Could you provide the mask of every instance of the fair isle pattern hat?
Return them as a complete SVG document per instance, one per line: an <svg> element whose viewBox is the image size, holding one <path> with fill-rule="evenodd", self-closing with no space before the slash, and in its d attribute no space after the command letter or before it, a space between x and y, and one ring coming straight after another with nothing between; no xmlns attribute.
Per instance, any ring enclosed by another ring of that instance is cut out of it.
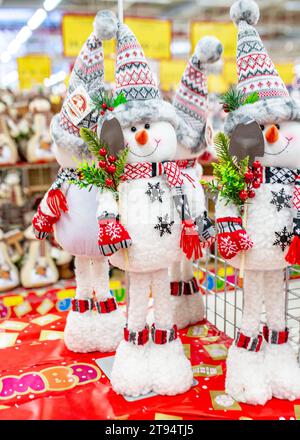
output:
<svg viewBox="0 0 300 440"><path fill-rule="evenodd" d="M122 93L126 99L126 103L120 105L114 109L113 114L105 115L99 123L99 130L105 118L115 116L119 121L123 128L135 122L144 121L155 121L162 120L170 122L176 129L177 125L177 117L174 109L171 104L162 100L152 72L139 42L134 34L126 24L119 23L119 28L117 34L117 52L115 74L115 95L117 96Z"/></svg>
<svg viewBox="0 0 300 440"><path fill-rule="evenodd" d="M160 97L159 91L154 79L147 60L146 59L142 47L133 33L126 24L120 24L117 41L117 52L115 76L116 95L123 93L127 101L144 101L150 99L155 99Z"/></svg>
<svg viewBox="0 0 300 440"><path fill-rule="evenodd" d="M254 26L258 22L260 14L259 8L256 2L252 0L238 0L231 6L230 15L232 19L238 27L237 58L237 69L238 79L237 90L241 91L245 97L255 92L259 93L259 101L253 104L248 104L230 113L225 124L225 132L230 133L238 123L244 123L254 119L261 124L272 122L280 122L280 120L298 120L300 115L300 105L290 97L287 89L265 48L257 31Z"/></svg>
<svg viewBox="0 0 300 440"><path fill-rule="evenodd" d="M198 42L193 55L188 62L175 95L173 104L179 117L179 125L177 129L177 136L180 143L187 148L196 152L201 150L206 147L205 136L205 129L208 116L208 100L207 77L207 64L213 63L219 60L223 51L222 45L217 38L208 36L203 38Z"/></svg>
<svg viewBox="0 0 300 440"><path fill-rule="evenodd" d="M70 79L67 95L64 101L60 115L55 117L52 123L51 130L55 141L58 146L67 148L71 150L80 149L80 153L89 154L86 146L80 137L80 127L86 127L96 131L99 114L93 105L92 98L98 95L104 88L104 54L102 41L111 39L115 37L117 31L118 23L116 16L110 11L105 10L97 13L94 22L94 30L83 46L80 53L75 62Z"/></svg>
<svg viewBox="0 0 300 440"><path fill-rule="evenodd" d="M254 92L258 92L261 99L266 99L279 97L290 97L285 85L278 73L274 65L265 48L257 31L251 24L257 24L260 15L258 6L255 2L247 0L243 0L233 4L231 10L231 17L238 27L237 58L237 62L238 84L237 89L242 91L244 97ZM245 5L253 5L253 15L245 17L244 12Z"/></svg>

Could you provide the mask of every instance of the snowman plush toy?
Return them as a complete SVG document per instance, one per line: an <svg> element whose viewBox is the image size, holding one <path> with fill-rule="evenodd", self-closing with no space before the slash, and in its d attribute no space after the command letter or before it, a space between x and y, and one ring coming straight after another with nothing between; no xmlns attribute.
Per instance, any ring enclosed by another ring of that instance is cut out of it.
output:
<svg viewBox="0 0 300 440"><path fill-rule="evenodd" d="M117 35L117 53L115 75L116 95L123 94L127 102L120 105L111 112L106 112L99 124L99 138L108 144L115 134L115 144L119 149L126 148L128 153L127 160L118 190L117 201L112 191L105 190L100 193L98 214L99 228L99 247L104 255L109 255L112 264L126 271L129 279L127 324L124 331L124 339L118 347L113 367L111 380L113 388L116 392L133 396L141 395L153 391L161 394L172 395L188 391L193 381L191 366L184 353L174 320L173 303L171 299L168 269L173 263L181 261L183 252L189 258L199 258L201 251L201 239L204 226L203 205L199 206L199 211L192 213L189 204L183 174L188 162L180 168L174 159L176 154L178 117L174 107L160 98L160 94L142 49L134 34L125 24L120 24ZM150 291L154 299L154 322L150 329L146 321Z"/></svg>
<svg viewBox="0 0 300 440"><path fill-rule="evenodd" d="M97 244L98 227L96 219L97 199L97 188L82 189L70 182L80 179L78 165L84 161L92 161L92 156L87 146L80 136L80 129L84 127L96 131L98 118L101 112L94 103L104 91L104 64L102 40L114 38L117 28L117 18L109 11L100 11L94 20L94 30L85 43L75 63L71 77L68 92L60 114L54 117L50 128L55 142L55 154L61 168L55 181L43 199L32 222L37 238L44 239L46 235L54 230L56 240L64 250L75 256L76 294L72 302L72 308L68 315L64 336L67 347L72 351L81 352L99 351L103 352L115 350L122 338L125 319L109 289L109 266L107 258L103 257L99 251Z"/></svg>
<svg viewBox="0 0 300 440"><path fill-rule="evenodd" d="M214 37L207 36L201 39L196 46L194 53L188 62L175 95L173 104L179 119L177 130L178 145L176 154L177 164L182 170L186 191L190 204L192 212L195 216L200 215L196 220L203 228L201 236L203 249L210 247L214 240L215 232L207 213L203 188L200 182L203 170L197 160L205 151L212 147L213 141L213 134L212 125L208 117L207 65L215 62L220 59L223 49L221 43ZM170 269L171 287L171 294L175 303L175 321L179 329L203 320L205 311L203 299L198 282L194 276L193 262L183 254L181 261L173 264Z"/></svg>
<svg viewBox="0 0 300 440"><path fill-rule="evenodd" d="M233 109L226 104L225 109L228 113L225 130L230 140L230 148L235 149L236 156L251 156L252 167L244 177L253 182L254 189L249 192L242 190L240 196L247 204L247 214L243 221L236 206L219 197L216 209L218 232L218 248L221 255L238 269L244 258L244 307L241 327L233 344L229 350L227 361L226 392L239 401L254 404L264 404L273 397L292 400L300 398L300 368L288 339L289 335L285 317L284 270L289 264L300 263L300 104L292 99L277 72L254 26L259 18L259 8L253 0L239 0L231 6L231 17L238 27L237 60L238 80L237 91L242 102ZM265 303L266 323L261 327L261 314Z"/></svg>

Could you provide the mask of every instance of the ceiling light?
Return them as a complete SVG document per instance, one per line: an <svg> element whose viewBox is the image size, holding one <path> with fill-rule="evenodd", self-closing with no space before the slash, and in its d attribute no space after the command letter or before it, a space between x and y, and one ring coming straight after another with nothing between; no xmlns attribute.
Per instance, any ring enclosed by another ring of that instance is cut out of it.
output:
<svg viewBox="0 0 300 440"><path fill-rule="evenodd" d="M19 49L21 45L21 41L20 43L19 41L15 39L11 41L7 48L7 51L11 54L15 54Z"/></svg>
<svg viewBox="0 0 300 440"><path fill-rule="evenodd" d="M2 83L4 87L5 87L14 83L18 80L18 73L16 70L7 74L3 79Z"/></svg>
<svg viewBox="0 0 300 440"><path fill-rule="evenodd" d="M64 71L60 71L57 73L50 76L52 77L44 79L44 84L46 87L50 87L60 82L62 82L65 80L66 76L66 72Z"/></svg>
<svg viewBox="0 0 300 440"><path fill-rule="evenodd" d="M45 0L43 5L45 10L49 12L50 11L51 11L57 7L57 5L62 1L60 0Z"/></svg>
<svg viewBox="0 0 300 440"><path fill-rule="evenodd" d="M11 54L7 51L6 51L2 53L0 57L2 63L8 63L11 59Z"/></svg>
<svg viewBox="0 0 300 440"><path fill-rule="evenodd" d="M46 18L47 17L47 13L44 9L40 8L41 9L37 9L36 11L28 21L27 26L32 30L34 30L38 28Z"/></svg>
<svg viewBox="0 0 300 440"><path fill-rule="evenodd" d="M28 26L24 26L19 32L15 38L15 39L21 43L23 43L29 39L31 37L32 33L31 29Z"/></svg>

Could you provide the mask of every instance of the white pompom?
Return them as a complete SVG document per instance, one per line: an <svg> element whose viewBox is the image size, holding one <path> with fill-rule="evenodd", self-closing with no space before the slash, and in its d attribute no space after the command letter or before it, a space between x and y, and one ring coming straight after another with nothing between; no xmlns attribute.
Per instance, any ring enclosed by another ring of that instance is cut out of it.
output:
<svg viewBox="0 0 300 440"><path fill-rule="evenodd" d="M204 63L213 63L219 60L221 56L223 51L223 47L221 43L216 37L210 36L205 36L198 42L196 47L195 50L195 54L200 61Z"/></svg>
<svg viewBox="0 0 300 440"><path fill-rule="evenodd" d="M95 18L94 23L94 32L99 40L109 40L115 38L118 28L118 20L114 13L109 10L103 10L98 12Z"/></svg>
<svg viewBox="0 0 300 440"><path fill-rule="evenodd" d="M230 12L230 16L234 23L238 25L240 21L246 21L249 25L253 25L257 24L258 20L259 20L260 14L259 8L257 4L254 0L237 0L231 7Z"/></svg>

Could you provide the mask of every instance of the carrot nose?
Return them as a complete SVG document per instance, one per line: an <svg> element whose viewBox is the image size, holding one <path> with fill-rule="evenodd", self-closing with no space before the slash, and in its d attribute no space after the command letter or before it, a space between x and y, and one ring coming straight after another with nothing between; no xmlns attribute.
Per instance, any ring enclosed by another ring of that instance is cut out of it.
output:
<svg viewBox="0 0 300 440"><path fill-rule="evenodd" d="M269 144L270 143L275 143L279 138L279 132L278 128L274 125L272 125L272 126L268 128L266 132L265 137Z"/></svg>
<svg viewBox="0 0 300 440"><path fill-rule="evenodd" d="M148 141L148 132L147 134L146 130L142 130L137 133L136 132L135 138L138 144L143 145L145 145Z"/></svg>

